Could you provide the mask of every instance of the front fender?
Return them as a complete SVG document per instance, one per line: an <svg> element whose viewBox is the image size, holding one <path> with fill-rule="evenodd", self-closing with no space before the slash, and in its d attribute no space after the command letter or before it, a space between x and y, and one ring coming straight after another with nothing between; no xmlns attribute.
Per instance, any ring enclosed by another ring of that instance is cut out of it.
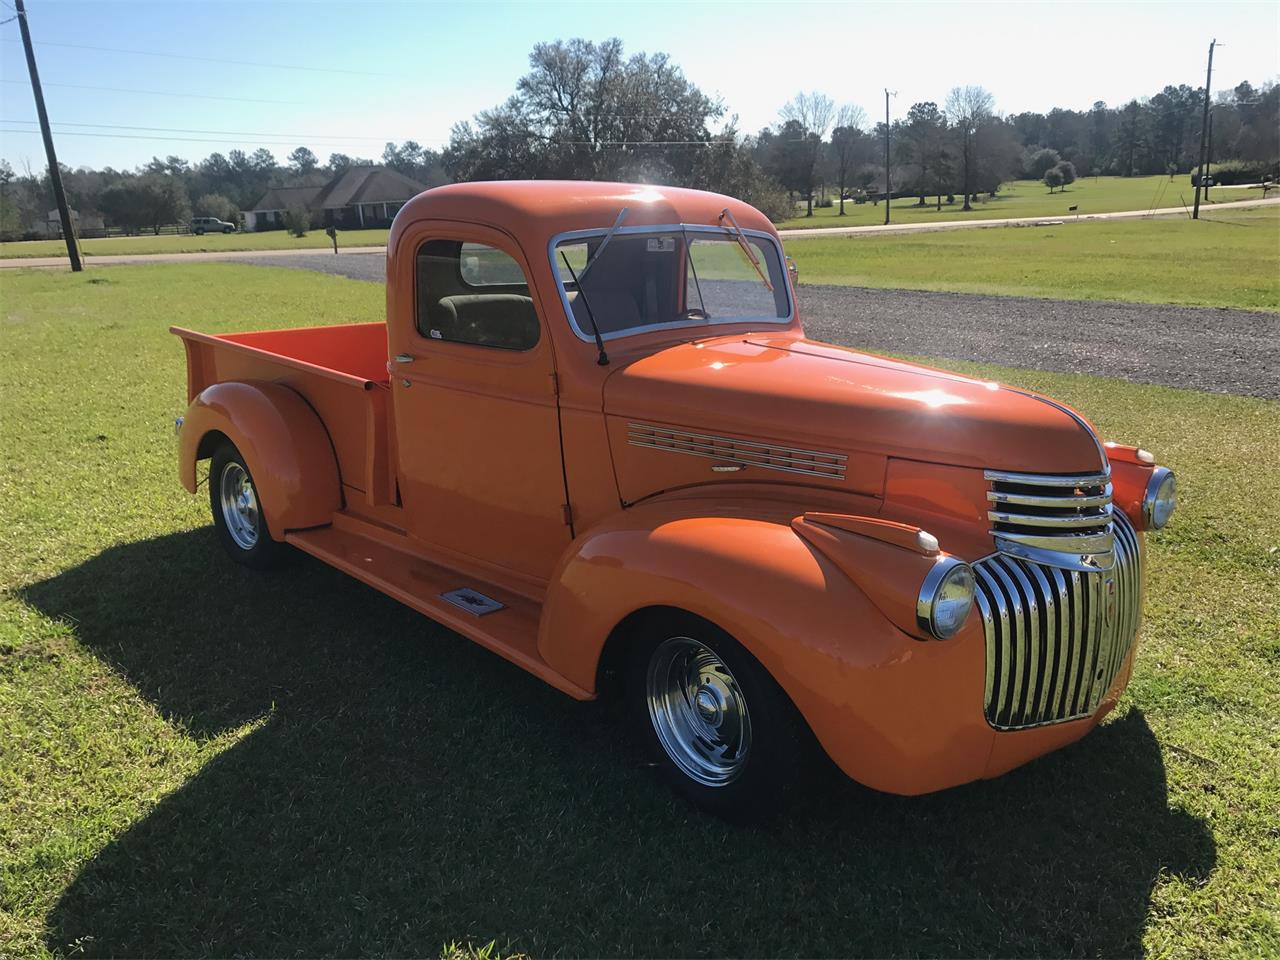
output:
<svg viewBox="0 0 1280 960"><path fill-rule="evenodd" d="M974 616L952 641L916 640L894 625L837 564L776 515L776 504L757 513L738 503L732 515L705 516L705 501L656 501L628 509L578 537L555 571L542 618L538 652L547 663L577 685L595 691L601 650L617 624L635 611L655 605L678 607L716 623L751 651L793 701L830 757L851 777L871 787L899 793L922 793L981 777L990 753L993 733L982 714L985 661L983 633ZM901 590L913 599L921 583L901 583Z"/></svg>
<svg viewBox="0 0 1280 960"><path fill-rule="evenodd" d="M252 474L272 538L283 541L286 531L324 525L341 506L341 483L332 443L318 415L297 392L280 384L261 381L227 381L207 387L191 401L180 431L179 467L181 483L190 492L196 492L196 461L212 453L205 441L214 431L225 435L239 450Z"/></svg>

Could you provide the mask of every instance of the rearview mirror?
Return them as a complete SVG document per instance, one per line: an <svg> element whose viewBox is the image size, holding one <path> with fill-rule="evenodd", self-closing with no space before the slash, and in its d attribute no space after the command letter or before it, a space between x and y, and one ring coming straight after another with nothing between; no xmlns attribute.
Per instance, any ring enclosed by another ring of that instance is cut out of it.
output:
<svg viewBox="0 0 1280 960"><path fill-rule="evenodd" d="M799 275L797 265L793 258L786 255L785 260L788 272L790 276L793 285L797 284Z"/></svg>

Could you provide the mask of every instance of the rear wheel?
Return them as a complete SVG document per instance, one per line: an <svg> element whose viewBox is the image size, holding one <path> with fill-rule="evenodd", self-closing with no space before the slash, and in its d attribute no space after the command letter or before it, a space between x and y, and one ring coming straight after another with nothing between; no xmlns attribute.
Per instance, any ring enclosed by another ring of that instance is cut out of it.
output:
<svg viewBox="0 0 1280 960"><path fill-rule="evenodd" d="M780 808L807 770L812 738L794 706L763 667L734 638L703 619L683 614L655 616L641 624L631 645L627 676L627 700L633 726L668 782L680 793L708 811L732 820L764 817Z"/></svg>
<svg viewBox="0 0 1280 960"><path fill-rule="evenodd" d="M197 228L193 230L194 235L200 236L204 234L205 232L203 228Z"/></svg>
<svg viewBox="0 0 1280 960"><path fill-rule="evenodd" d="M230 556L238 562L259 569L274 566L282 557L285 545L271 538L257 490L247 464L235 446L228 441L217 448L212 457L208 484L214 524L219 539Z"/></svg>

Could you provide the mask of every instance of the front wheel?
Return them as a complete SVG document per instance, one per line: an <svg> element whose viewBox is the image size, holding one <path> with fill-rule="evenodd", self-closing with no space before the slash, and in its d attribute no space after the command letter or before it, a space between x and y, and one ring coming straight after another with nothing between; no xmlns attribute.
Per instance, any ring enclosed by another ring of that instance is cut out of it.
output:
<svg viewBox="0 0 1280 960"><path fill-rule="evenodd" d="M283 555L285 545L273 539L267 527L257 489L247 465L236 447L229 442L221 445L213 454L208 482L214 525L223 547L235 561L257 569L264 569L276 565Z"/></svg>
<svg viewBox="0 0 1280 960"><path fill-rule="evenodd" d="M223 228L223 234L230 234L234 232L234 228L230 227Z"/></svg>
<svg viewBox="0 0 1280 960"><path fill-rule="evenodd" d="M627 676L627 700L633 726L667 780L678 792L713 814L736 820L764 817L782 807L807 770L812 736L789 699L763 667L729 635L708 622L689 615L675 614L653 618L642 624L631 645Z"/></svg>

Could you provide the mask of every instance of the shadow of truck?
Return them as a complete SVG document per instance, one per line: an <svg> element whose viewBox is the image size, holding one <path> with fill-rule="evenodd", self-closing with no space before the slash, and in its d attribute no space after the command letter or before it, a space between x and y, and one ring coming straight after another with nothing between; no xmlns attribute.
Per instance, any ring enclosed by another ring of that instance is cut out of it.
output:
<svg viewBox="0 0 1280 960"><path fill-rule="evenodd" d="M1207 878L1216 851L1205 822L1169 808L1159 746L1141 714L1133 709L1074 746L999 779L913 800L879 795L840 780L814 789L785 819L766 828L738 829L704 817L670 798L595 705L574 703L523 672L377 593L307 558L271 575L252 574L227 562L206 529L115 547L23 593L49 616L74 618L78 641L116 669L168 719L196 737L211 737L260 717L263 722L86 863L48 917L50 950L133 955L434 954L446 940L497 941L536 954L686 956L735 955L1131 955L1139 953L1152 887L1162 872Z"/></svg>

